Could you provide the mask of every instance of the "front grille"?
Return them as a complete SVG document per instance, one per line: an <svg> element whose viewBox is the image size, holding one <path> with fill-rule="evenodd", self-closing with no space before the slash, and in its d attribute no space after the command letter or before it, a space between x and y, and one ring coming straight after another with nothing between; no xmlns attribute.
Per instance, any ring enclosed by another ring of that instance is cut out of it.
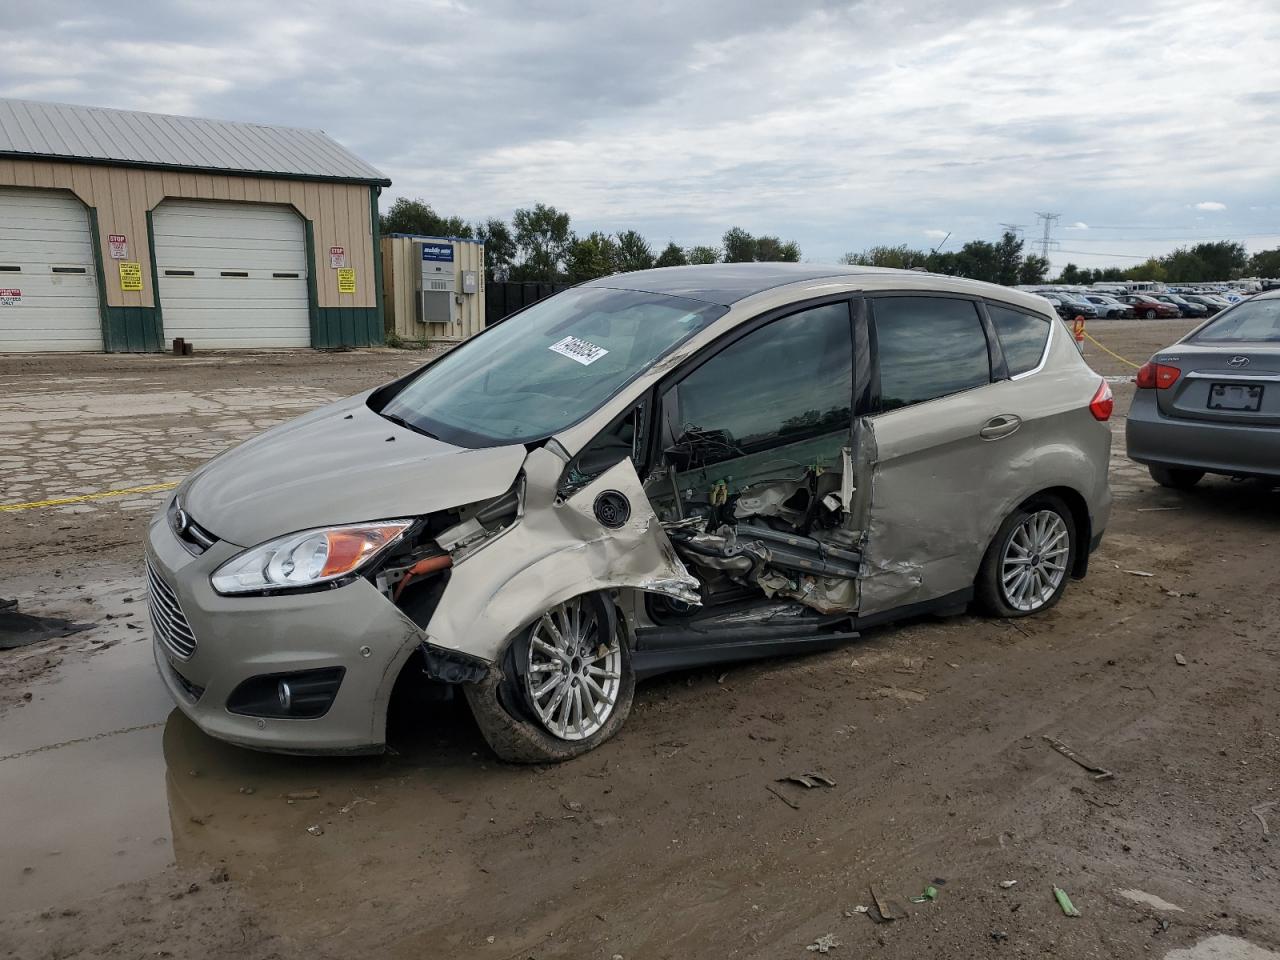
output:
<svg viewBox="0 0 1280 960"><path fill-rule="evenodd" d="M176 594L161 578L148 560L146 566L148 585L148 604L154 634L175 657L185 660L191 657L196 647L196 640L187 620L180 607Z"/></svg>

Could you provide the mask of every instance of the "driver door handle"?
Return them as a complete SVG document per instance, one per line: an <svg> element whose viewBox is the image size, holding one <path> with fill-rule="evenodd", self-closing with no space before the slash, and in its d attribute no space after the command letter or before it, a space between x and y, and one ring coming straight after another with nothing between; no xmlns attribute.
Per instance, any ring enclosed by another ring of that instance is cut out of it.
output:
<svg viewBox="0 0 1280 960"><path fill-rule="evenodd" d="M985 440L997 440L1011 435L1018 430L1022 423L1022 419L1016 415L1004 414L992 418L980 429L979 436Z"/></svg>

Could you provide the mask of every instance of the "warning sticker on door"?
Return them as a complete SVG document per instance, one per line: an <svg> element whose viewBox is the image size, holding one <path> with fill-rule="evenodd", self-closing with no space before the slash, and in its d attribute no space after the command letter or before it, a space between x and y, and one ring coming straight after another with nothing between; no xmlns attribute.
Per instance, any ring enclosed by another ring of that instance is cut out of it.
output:
<svg viewBox="0 0 1280 960"><path fill-rule="evenodd" d="M123 291L139 291L143 290L141 266L139 262L121 260L119 264L119 270L120 286Z"/></svg>
<svg viewBox="0 0 1280 960"><path fill-rule="evenodd" d="M607 349L595 345L589 342L575 337L569 336L550 346L550 350L567 357L583 365L590 365L608 353Z"/></svg>
<svg viewBox="0 0 1280 960"><path fill-rule="evenodd" d="M0 288L0 306L12 306L21 304L22 294L20 289L6 289Z"/></svg>

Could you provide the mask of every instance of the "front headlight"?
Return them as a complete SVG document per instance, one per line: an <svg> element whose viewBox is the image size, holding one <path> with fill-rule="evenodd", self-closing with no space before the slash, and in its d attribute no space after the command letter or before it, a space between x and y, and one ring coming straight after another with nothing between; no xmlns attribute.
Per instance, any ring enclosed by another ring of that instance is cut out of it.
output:
<svg viewBox="0 0 1280 960"><path fill-rule="evenodd" d="M237 594L308 587L339 579L355 572L397 541L415 521L404 519L310 530L284 536L249 549L222 564L211 576L211 585L219 594Z"/></svg>

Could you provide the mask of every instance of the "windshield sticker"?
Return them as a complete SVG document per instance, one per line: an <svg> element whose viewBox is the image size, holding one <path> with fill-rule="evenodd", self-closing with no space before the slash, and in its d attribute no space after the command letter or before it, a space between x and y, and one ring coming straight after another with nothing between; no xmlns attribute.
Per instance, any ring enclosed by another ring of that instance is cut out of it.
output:
<svg viewBox="0 0 1280 960"><path fill-rule="evenodd" d="M576 337L569 336L550 346L550 350L567 357L583 365L590 365L607 354L608 350Z"/></svg>

